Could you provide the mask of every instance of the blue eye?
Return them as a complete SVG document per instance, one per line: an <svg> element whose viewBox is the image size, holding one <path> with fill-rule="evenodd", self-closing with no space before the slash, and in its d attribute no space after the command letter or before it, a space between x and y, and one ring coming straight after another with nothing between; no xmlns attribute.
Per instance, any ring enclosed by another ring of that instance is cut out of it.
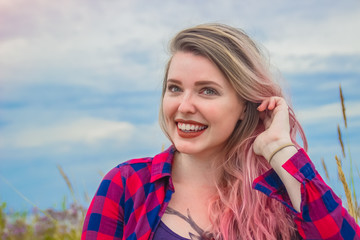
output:
<svg viewBox="0 0 360 240"><path fill-rule="evenodd" d="M201 94L202 93L206 95L219 95L217 91L215 89L211 88L205 88L201 90Z"/></svg>
<svg viewBox="0 0 360 240"><path fill-rule="evenodd" d="M172 92L180 92L181 90L178 86L174 85L169 85L168 88L169 91Z"/></svg>

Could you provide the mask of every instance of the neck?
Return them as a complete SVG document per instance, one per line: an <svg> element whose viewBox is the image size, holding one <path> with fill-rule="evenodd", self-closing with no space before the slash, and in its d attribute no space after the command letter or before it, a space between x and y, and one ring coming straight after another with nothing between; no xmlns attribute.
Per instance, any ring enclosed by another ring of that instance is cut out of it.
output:
<svg viewBox="0 0 360 240"><path fill-rule="evenodd" d="M189 184L195 187L199 187L214 188L217 177L217 171L214 167L214 162L219 160L222 155L218 154L196 155L191 155L177 152L174 158L174 162L172 172L174 182L185 184Z"/></svg>

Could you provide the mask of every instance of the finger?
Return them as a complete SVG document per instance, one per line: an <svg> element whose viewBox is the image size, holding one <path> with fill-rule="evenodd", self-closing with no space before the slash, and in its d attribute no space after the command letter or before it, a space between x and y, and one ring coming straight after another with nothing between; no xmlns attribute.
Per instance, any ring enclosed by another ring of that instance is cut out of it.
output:
<svg viewBox="0 0 360 240"><path fill-rule="evenodd" d="M265 99L265 101L264 99L258 107L257 110L261 112L267 109L269 102L270 99Z"/></svg>
<svg viewBox="0 0 360 240"><path fill-rule="evenodd" d="M277 108L278 109L284 109L286 108L287 110L288 106L285 100L286 99L284 99L280 97L272 97L270 100L268 108L269 110L273 110Z"/></svg>
<svg viewBox="0 0 360 240"><path fill-rule="evenodd" d="M284 101L286 100L282 98L278 98L276 102L276 108L280 110L288 110L289 107L286 101Z"/></svg>
<svg viewBox="0 0 360 240"><path fill-rule="evenodd" d="M280 97L273 96L263 100L260 105L259 105L257 109L261 112L266 110L267 109L271 111L278 107L279 106L286 106L287 108L287 104L285 100L286 99L284 99Z"/></svg>
<svg viewBox="0 0 360 240"><path fill-rule="evenodd" d="M271 97L269 101L268 108L269 110L273 110L276 106L276 102L277 102L276 98L272 97L272 99Z"/></svg>

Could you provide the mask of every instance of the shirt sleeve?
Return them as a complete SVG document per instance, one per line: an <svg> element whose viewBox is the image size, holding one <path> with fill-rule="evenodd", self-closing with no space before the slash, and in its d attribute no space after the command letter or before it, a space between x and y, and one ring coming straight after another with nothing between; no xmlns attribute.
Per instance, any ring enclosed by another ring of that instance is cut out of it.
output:
<svg viewBox="0 0 360 240"><path fill-rule="evenodd" d="M121 240L123 233L124 211L122 207L124 188L122 183L122 179L118 166L106 174L90 204L84 222L81 240Z"/></svg>
<svg viewBox="0 0 360 240"><path fill-rule="evenodd" d="M342 201L324 181L316 170L310 159L304 150L300 149L296 154L283 164L283 168L301 183L301 213L297 212L293 207L285 187L276 173L273 169L258 177L253 184L253 188L260 191L273 198L281 202L294 213L294 220L300 235L305 239L360 239L360 229L354 220L342 205Z"/></svg>

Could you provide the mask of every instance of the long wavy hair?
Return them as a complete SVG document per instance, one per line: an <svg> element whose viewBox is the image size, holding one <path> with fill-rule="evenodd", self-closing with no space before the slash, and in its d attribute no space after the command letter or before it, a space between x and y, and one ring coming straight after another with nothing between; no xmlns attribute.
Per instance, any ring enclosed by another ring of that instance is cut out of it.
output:
<svg viewBox="0 0 360 240"><path fill-rule="evenodd" d="M264 129L264 125L259 117L259 113L256 108L265 99L272 96L284 97L281 87L273 78L270 70L270 66L261 50L249 36L242 30L221 24L204 24L180 31L172 40L170 44L170 52L172 56L179 51L188 52L205 57L214 63L226 77L241 99L246 102L246 113L243 120L239 121L236 125L226 144L226 155L216 163L221 171L220 177L216 182L218 193L212 200L209 209L210 218L212 222L212 233L216 239L255 239L259 240L284 239L291 239L296 232L292 218L283 205L277 201L270 198L262 193L252 189L252 184L255 178L271 168L267 161L262 157L255 154L253 150L253 143L255 139ZM291 134L292 141L299 147L296 141L296 134L300 135L305 149L307 149L307 142L302 128L296 119L293 110L289 107ZM166 68L163 82L162 97L163 99L166 89L168 71L171 61L171 57ZM163 106L161 102L160 111L160 125L167 136L163 112Z"/></svg>

